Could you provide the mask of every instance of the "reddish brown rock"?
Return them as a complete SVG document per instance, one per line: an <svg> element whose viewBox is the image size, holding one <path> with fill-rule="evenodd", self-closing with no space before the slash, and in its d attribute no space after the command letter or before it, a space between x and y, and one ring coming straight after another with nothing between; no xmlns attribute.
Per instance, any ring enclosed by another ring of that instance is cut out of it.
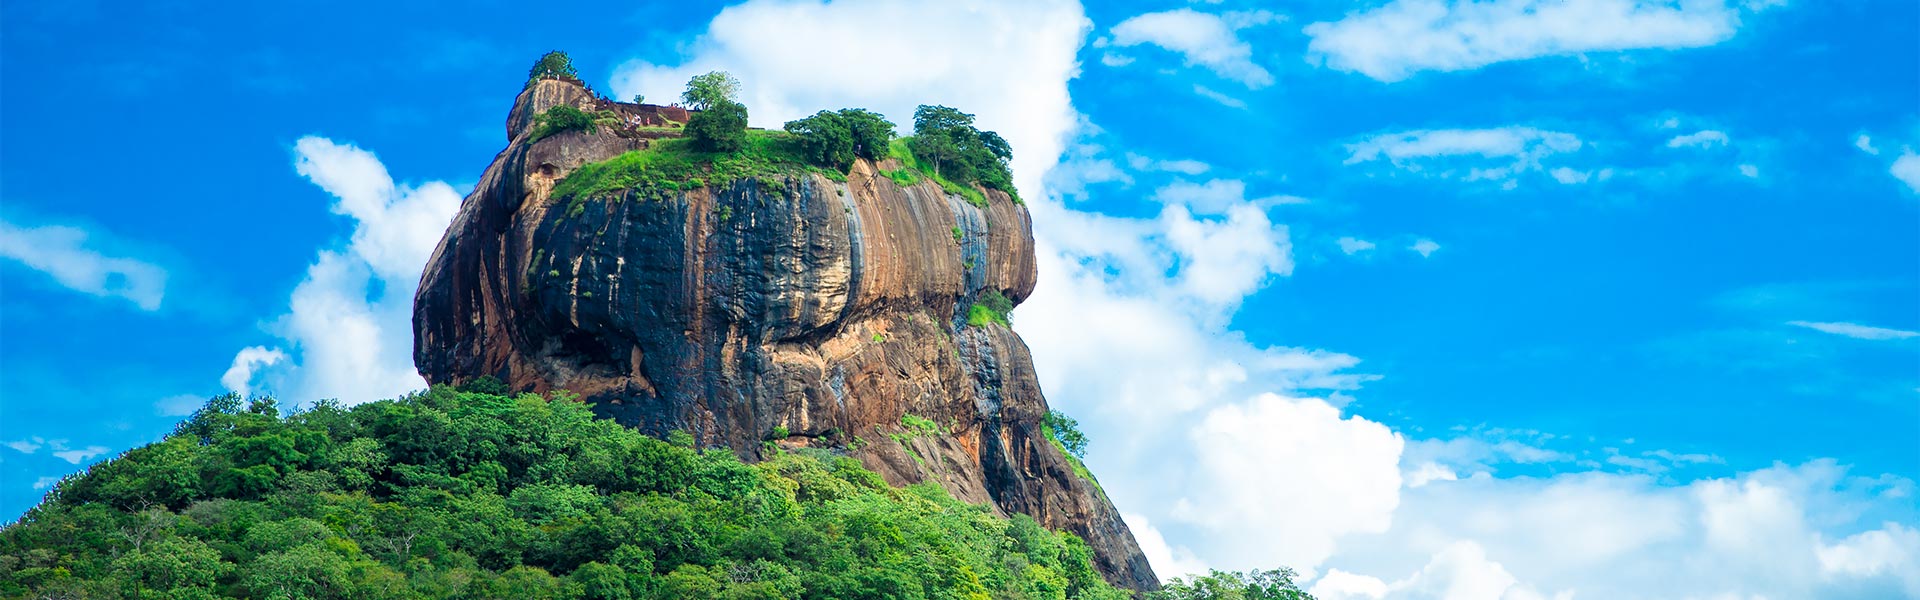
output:
<svg viewBox="0 0 1920 600"><path fill-rule="evenodd" d="M426 269L415 304L416 363L431 383L454 383L491 374L519 391L571 390L594 404L596 413L656 435L684 429L708 446L725 446L752 459L777 426L791 434L778 443L844 449L895 484L936 481L960 499L1034 517L1045 526L1075 532L1093 546L1097 566L1116 584L1135 589L1156 588L1155 577L1119 514L1096 485L1077 476L1067 457L1042 436L1040 422L1047 409L1025 344L1007 327L967 327L965 312L988 289L1019 302L1031 293L1036 279L1029 213L1003 193L988 192L987 208L978 208L927 183L902 188L877 172L899 165L860 161L843 183L815 175L719 183L665 200L589 200L576 215L548 196L555 182L577 167L641 147L647 140L611 131L562 133L529 143L531 116L562 102L597 111L609 106L571 81L542 80L521 93L507 122L511 144L497 156L469 196ZM905 414L929 419L946 429L940 435L901 436Z"/></svg>

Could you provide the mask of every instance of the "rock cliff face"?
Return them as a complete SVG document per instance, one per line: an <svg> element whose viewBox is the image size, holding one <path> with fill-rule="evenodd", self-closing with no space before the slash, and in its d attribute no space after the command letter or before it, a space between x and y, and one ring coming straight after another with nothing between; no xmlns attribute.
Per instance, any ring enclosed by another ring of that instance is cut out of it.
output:
<svg viewBox="0 0 1920 600"><path fill-rule="evenodd" d="M1127 526L1096 484L1077 475L1069 458L1043 437L1040 421L1047 409L1024 342L1005 326L967 326L964 313L979 295L993 289L1018 302L1031 294L1036 278L1029 213L997 191L981 209L926 182L902 188L879 172L899 165L859 161L843 183L816 175L713 183L666 200L590 200L575 214L548 194L572 169L644 146L649 140L608 131L562 133L529 142L532 116L560 103L605 110L610 106L573 82L547 79L521 93L508 119L509 144L485 171L427 266L415 303L416 363L429 382L452 384L491 374L518 390L568 389L594 404L597 413L658 436L677 429L752 459L778 431L777 445L831 447L848 452L895 484L935 481L961 499L1031 516L1050 528L1072 531L1092 545L1096 565L1118 586L1150 590L1156 580ZM907 414L939 424L938 433L902 425ZM651 109L617 105L628 116Z"/></svg>

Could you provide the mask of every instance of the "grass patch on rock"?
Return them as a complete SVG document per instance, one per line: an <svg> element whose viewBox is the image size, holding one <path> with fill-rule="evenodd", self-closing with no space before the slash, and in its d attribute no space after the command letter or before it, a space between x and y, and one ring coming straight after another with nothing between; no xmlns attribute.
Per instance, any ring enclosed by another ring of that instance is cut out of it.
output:
<svg viewBox="0 0 1920 600"><path fill-rule="evenodd" d="M845 181L844 174L810 164L805 159L793 135L784 132L749 130L743 149L732 152L709 152L698 150L685 138L656 139L646 149L631 151L605 161L583 165L555 185L550 197L567 201L569 215L579 215L588 200L597 199L617 200L629 197L651 200L665 200L685 191L745 179L761 180L764 185L775 179L818 173L836 181Z"/></svg>

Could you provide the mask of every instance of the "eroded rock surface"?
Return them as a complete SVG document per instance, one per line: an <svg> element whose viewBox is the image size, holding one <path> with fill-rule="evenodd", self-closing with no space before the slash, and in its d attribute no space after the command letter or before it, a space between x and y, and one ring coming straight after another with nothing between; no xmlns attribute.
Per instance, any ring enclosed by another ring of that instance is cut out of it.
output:
<svg viewBox="0 0 1920 600"><path fill-rule="evenodd" d="M590 200L575 214L548 196L554 184L575 168L641 147L649 140L609 132L566 132L529 143L530 116L561 103L602 110L608 105L571 81L542 80L521 93L508 119L510 145L495 158L451 226L424 273L415 305L416 363L429 382L456 383L491 374L518 390L568 389L592 403L599 414L656 435L683 429L708 446L724 446L753 459L777 427L789 433L778 444L842 448L896 485L935 480L960 499L1033 516L1047 527L1073 531L1091 544L1097 565L1117 586L1155 588L1155 578L1128 528L1097 485L1076 475L1068 458L1043 437L1040 422L1047 409L1024 342L1007 327L967 327L965 311L980 294L992 289L1017 302L1030 295L1036 280L1030 221L1026 209L995 191L982 209L925 182L903 188L878 172L899 165L860 161L843 183L815 175L718 183L664 200ZM901 420L906 414L932 420L944 433L909 435Z"/></svg>

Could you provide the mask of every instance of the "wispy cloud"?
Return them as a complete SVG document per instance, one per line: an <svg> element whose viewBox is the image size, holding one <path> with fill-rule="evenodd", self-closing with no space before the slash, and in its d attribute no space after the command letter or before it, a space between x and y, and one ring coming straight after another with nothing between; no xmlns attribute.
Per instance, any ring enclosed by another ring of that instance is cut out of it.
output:
<svg viewBox="0 0 1920 600"><path fill-rule="evenodd" d="M73 448L68 445L69 440L63 439L48 440L36 436L4 443L4 445L16 451L26 454L34 454L43 447L50 449L49 454L73 464L78 464L107 452L109 448L97 445L92 445L81 448Z"/></svg>
<svg viewBox="0 0 1920 600"><path fill-rule="evenodd" d="M1440 178L1473 181L1498 181L1511 190L1516 175L1546 170L1542 160L1552 156L1576 152L1583 148L1583 141L1574 134L1522 126L1508 126L1499 128L1418 130L1379 134L1346 146L1350 153L1344 164L1351 165L1383 161L1402 171ZM1592 173L1560 167L1550 172L1561 183L1579 183L1595 177Z"/></svg>
<svg viewBox="0 0 1920 600"><path fill-rule="evenodd" d="M1670 139L1667 143L1668 148L1701 148L1724 147L1730 144L1730 138L1726 133L1716 130L1703 130L1695 133L1676 136Z"/></svg>
<svg viewBox="0 0 1920 600"><path fill-rule="evenodd" d="M130 257L107 255L90 242L91 233L82 228L59 225L24 226L0 217L0 256L46 274L65 287L94 296L125 298L148 312L159 309L164 295L167 272L154 264Z"/></svg>
<svg viewBox="0 0 1920 600"><path fill-rule="evenodd" d="M1506 0L1491 2L1460 0L1397 0L1369 11L1355 13L1342 20L1308 25L1310 56L1335 69L1358 72L1381 81L1399 81L1421 71L1453 71L1473 69L1500 62L1588 52L1703 47L1733 38L1744 15L1779 2L1749 0L1736 6L1724 0L1696 0L1679 3L1650 0Z"/></svg>
<svg viewBox="0 0 1920 600"><path fill-rule="evenodd" d="M1790 321L1789 325L1811 329L1826 333L1864 340L1893 340L1906 339L1920 336L1920 332L1869 326L1845 322L1824 322Z"/></svg>
<svg viewBox="0 0 1920 600"><path fill-rule="evenodd" d="M1143 14L1125 20L1112 28L1111 45L1121 47L1150 44L1181 54L1188 65L1203 67L1222 77L1239 82L1252 89L1270 86L1274 80L1269 71L1253 62L1251 46L1237 36L1238 30L1275 21L1279 18L1271 12L1259 11L1218 15L1182 8L1173 10Z"/></svg>
<svg viewBox="0 0 1920 600"><path fill-rule="evenodd" d="M1384 158L1395 163L1408 159L1473 155L1490 158L1507 157L1527 157L1579 150L1582 144L1578 137L1571 134L1517 126L1485 129L1418 130L1378 135L1348 147L1351 152L1348 164Z"/></svg>
<svg viewBox="0 0 1920 600"><path fill-rule="evenodd" d="M1430 239L1420 238L1407 248L1419 254L1424 258L1429 258L1435 252L1441 248L1441 245Z"/></svg>
<svg viewBox="0 0 1920 600"><path fill-rule="evenodd" d="M19 452L27 454L32 454L45 445L47 441L39 437L31 437L25 439L17 440L3 443L4 445Z"/></svg>
<svg viewBox="0 0 1920 600"><path fill-rule="evenodd" d="M206 403L206 398L195 394L180 394L161 399L155 403L156 412L163 416L182 416L192 414Z"/></svg>
<svg viewBox="0 0 1920 600"><path fill-rule="evenodd" d="M1861 134L1856 137L1854 143L1855 147L1870 155L1877 155L1881 152L1874 144L1871 137L1866 134Z"/></svg>
<svg viewBox="0 0 1920 600"><path fill-rule="evenodd" d="M1243 109L1247 108L1246 102L1215 90L1200 84L1194 84L1194 92L1203 97L1229 107Z"/></svg>
<svg viewBox="0 0 1920 600"><path fill-rule="evenodd" d="M52 455L73 464L79 464L107 452L109 449L104 446L94 445L83 448L58 450L51 452Z"/></svg>
<svg viewBox="0 0 1920 600"><path fill-rule="evenodd" d="M1337 238L1336 243L1343 253L1350 256L1365 252L1371 251L1376 247L1375 243L1362 239L1348 236Z"/></svg>
<svg viewBox="0 0 1920 600"><path fill-rule="evenodd" d="M1130 168L1141 171L1159 171L1179 173L1189 175L1198 175L1204 173L1210 169L1210 165L1200 161L1187 159L1173 160L1159 160L1133 153L1127 153L1126 157Z"/></svg>

